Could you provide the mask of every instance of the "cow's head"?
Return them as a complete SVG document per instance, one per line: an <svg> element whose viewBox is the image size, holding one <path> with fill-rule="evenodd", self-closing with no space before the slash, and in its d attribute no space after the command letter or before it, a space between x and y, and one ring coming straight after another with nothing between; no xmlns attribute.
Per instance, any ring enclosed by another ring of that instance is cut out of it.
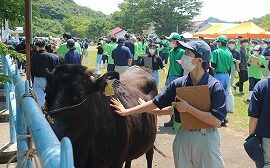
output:
<svg viewBox="0 0 270 168"><path fill-rule="evenodd" d="M104 91L106 85L108 80L115 79L119 79L119 74L116 72L109 72L100 77L100 73L94 69L92 69L79 65L64 64L66 65L61 65L55 68L52 73L47 72L47 85L45 90L46 94L46 105L48 110L52 110L63 107L69 106L80 103L83 100L89 95L94 92Z"/></svg>

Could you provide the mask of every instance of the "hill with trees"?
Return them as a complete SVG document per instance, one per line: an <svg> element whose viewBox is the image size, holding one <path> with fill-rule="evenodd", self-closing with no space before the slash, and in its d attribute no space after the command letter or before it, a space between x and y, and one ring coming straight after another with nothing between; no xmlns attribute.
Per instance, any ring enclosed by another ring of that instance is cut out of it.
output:
<svg viewBox="0 0 270 168"><path fill-rule="evenodd" d="M251 20L249 20L253 22L262 28L268 31L270 31L270 14L268 14L259 18L254 18Z"/></svg>

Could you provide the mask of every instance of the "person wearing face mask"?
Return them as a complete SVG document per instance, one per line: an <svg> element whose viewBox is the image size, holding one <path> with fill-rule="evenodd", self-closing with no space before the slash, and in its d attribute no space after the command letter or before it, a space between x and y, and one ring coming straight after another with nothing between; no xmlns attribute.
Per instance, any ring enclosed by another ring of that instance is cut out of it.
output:
<svg viewBox="0 0 270 168"><path fill-rule="evenodd" d="M140 63L140 66L143 66L150 69L151 71L152 76L155 80L157 84L158 87L159 85L159 71L157 70L163 69L166 73L166 70L163 63L162 59L156 54L157 52L156 53L157 49L157 45L156 47L155 43L150 43L149 46L149 53L147 57L147 58L143 58ZM147 65L147 63L146 59L149 59L150 57L151 59L150 58L151 61L150 65Z"/></svg>
<svg viewBox="0 0 270 168"><path fill-rule="evenodd" d="M241 60L240 56L240 52L235 49L236 45L236 41L234 40L229 40L228 45L228 47L233 56L234 66L231 67L230 83L230 86L235 88L236 87L233 83L235 76L236 72L239 72L240 71L239 66Z"/></svg>
<svg viewBox="0 0 270 168"><path fill-rule="evenodd" d="M179 41L183 40L183 36L178 34L179 33L172 32L169 37L166 37L166 39L170 41L170 45L172 49L170 50L169 55L169 68L167 76L166 85L168 85L173 81L179 77L183 76L184 75L184 71L181 65L176 62L176 60L180 60L184 54L185 52L184 50L180 48L180 44ZM168 123L164 123L164 127L172 127L174 122L173 121L173 115Z"/></svg>
<svg viewBox="0 0 270 168"><path fill-rule="evenodd" d="M239 80L235 85L240 88L239 89L240 94L245 94L243 88L244 83L248 80L248 73L247 69L248 71L247 61L249 56L248 52L249 53L248 45L249 43L248 39L242 39L240 42L242 46L241 45L240 51L241 63L240 61L239 68L240 69L239 76ZM236 86L234 89L236 90Z"/></svg>
<svg viewBox="0 0 270 168"><path fill-rule="evenodd" d="M264 40L264 49L262 53L266 60L266 66L263 71L263 73L264 79L269 78L270 70L270 61L269 63L270 59L270 40Z"/></svg>
<svg viewBox="0 0 270 168"><path fill-rule="evenodd" d="M221 83L207 72L209 66L209 62L212 54L209 45L203 41L191 41L187 43L179 41L179 43L184 50L185 48L185 53L179 62L185 70L189 72L187 76L180 77L172 82L158 95L152 100L146 102L140 99L140 105L127 109L123 106L121 102L115 99L111 99L112 104L111 105L115 110L116 113L123 116L139 114L145 112L157 115L169 115L176 112L183 113L189 113L200 120L214 127L213 128L192 130L180 128L177 132L173 145L173 151L175 168L185 167L183 168L190 167L221 168L225 166L221 157L220 144L220 137L218 129L225 117L227 113L225 104L226 98L224 89ZM208 112L204 112L192 106L176 95L176 89L180 87L191 86L199 86L202 85L208 85L211 97L211 110ZM172 111L171 106L172 104L177 110ZM177 98L180 102L175 102Z"/></svg>
<svg viewBox="0 0 270 168"><path fill-rule="evenodd" d="M247 100L250 101L253 91L253 90L255 86L263 77L263 69L265 68L265 64L266 64L264 56L261 55L262 49L259 45L258 45L253 48L253 55L249 57L248 63L249 69L248 68L249 84L249 98L248 96Z"/></svg>

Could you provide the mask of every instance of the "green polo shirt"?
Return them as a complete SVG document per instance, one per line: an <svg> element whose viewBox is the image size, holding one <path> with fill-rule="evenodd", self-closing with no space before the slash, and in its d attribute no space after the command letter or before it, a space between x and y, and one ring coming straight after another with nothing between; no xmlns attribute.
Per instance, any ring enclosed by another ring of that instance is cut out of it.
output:
<svg viewBox="0 0 270 168"><path fill-rule="evenodd" d="M133 60L138 60L139 54L140 56L139 46L137 42L135 42L134 45L134 55Z"/></svg>
<svg viewBox="0 0 270 168"><path fill-rule="evenodd" d="M57 55L62 58L64 58L66 53L70 50L67 48L67 43L64 43L61 45L60 46L57 50ZM79 43L75 42L75 47L77 51L78 51L81 55L82 53L81 47Z"/></svg>
<svg viewBox="0 0 270 168"><path fill-rule="evenodd" d="M182 56L185 54L185 50L181 49L182 48L178 48L176 49L171 49L169 55L169 64L170 62L169 69L169 73L168 71L169 76L181 76L183 73L183 69L181 65L176 62L176 60L181 60Z"/></svg>
<svg viewBox="0 0 270 168"><path fill-rule="evenodd" d="M116 43L111 43L110 45L109 43L110 49L110 51L108 57L108 64L114 64L114 61L112 57L112 51L119 45Z"/></svg>
<svg viewBox="0 0 270 168"><path fill-rule="evenodd" d="M104 51L104 55L106 52L109 56L110 50L111 52L110 44L106 43L105 42L102 46L102 47Z"/></svg>
<svg viewBox="0 0 270 168"><path fill-rule="evenodd" d="M146 54L146 51L148 47L148 44L146 42L142 45L143 49L142 47L143 51L143 54Z"/></svg>
<svg viewBox="0 0 270 168"><path fill-rule="evenodd" d="M141 57L145 52L144 53L142 42L138 42L138 51L139 55L137 56Z"/></svg>
<svg viewBox="0 0 270 168"><path fill-rule="evenodd" d="M248 76L251 77L258 79L262 79L263 77L263 68L262 68L258 65L250 65L249 69L248 70ZM266 64L265 57L261 55L258 56L259 61L258 61L260 65L262 65L266 66ZM257 57L254 55L250 56L253 57ZM251 59L250 57L249 60Z"/></svg>
<svg viewBox="0 0 270 168"><path fill-rule="evenodd" d="M215 70L218 73L222 73L229 72L232 66L234 66L232 53L229 51L227 47L223 46L213 51L213 56L211 62L215 64L216 65Z"/></svg>

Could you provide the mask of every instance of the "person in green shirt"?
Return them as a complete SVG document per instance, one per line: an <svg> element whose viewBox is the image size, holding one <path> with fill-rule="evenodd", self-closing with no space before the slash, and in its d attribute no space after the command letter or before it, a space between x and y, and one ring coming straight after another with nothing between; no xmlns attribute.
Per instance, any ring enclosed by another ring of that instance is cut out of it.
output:
<svg viewBox="0 0 270 168"><path fill-rule="evenodd" d="M104 53L102 57L103 64L102 68L105 69L107 69L108 59L110 51L111 53L111 49L110 45L111 41L109 39L105 39L105 41L102 45L102 46Z"/></svg>
<svg viewBox="0 0 270 168"><path fill-rule="evenodd" d="M114 71L115 66L114 61L112 57L112 51L118 46L117 41L118 40L114 37L112 37L111 40L110 47L110 51L108 55L108 62L107 71Z"/></svg>
<svg viewBox="0 0 270 168"><path fill-rule="evenodd" d="M143 45L141 38L138 37L137 39L138 47L138 54L139 52L138 59L139 64L140 63L145 53L144 49L142 48L144 48Z"/></svg>
<svg viewBox="0 0 270 168"><path fill-rule="evenodd" d="M211 66L215 69L215 73L214 77L219 80L222 84L227 95L227 93L230 81L230 74L232 66L234 66L232 53L231 53L227 47L228 38L226 36L220 35L216 41L218 47L219 48L213 51L213 56L211 62Z"/></svg>
<svg viewBox="0 0 270 168"><path fill-rule="evenodd" d="M161 47L161 55L160 55L165 64L169 63L168 62L169 55L170 51L170 42L163 37L160 39L162 40Z"/></svg>
<svg viewBox="0 0 270 168"><path fill-rule="evenodd" d="M143 55L148 54L146 52L148 48L148 41L146 39L142 39L142 45Z"/></svg>
<svg viewBox="0 0 270 168"><path fill-rule="evenodd" d="M265 68L266 64L265 57L261 55L262 51L262 49L259 44L253 48L253 55L250 56L248 60L248 64L249 68L248 70L249 84L249 98L248 96L247 100L250 101L253 91L254 88L257 83L262 79L263 79L263 69Z"/></svg>
<svg viewBox="0 0 270 168"><path fill-rule="evenodd" d="M167 76L166 85L168 85L173 81L178 78L183 76L184 72L183 68L181 67L183 66L178 63L177 64L177 60L181 60L182 56L185 54L185 50L180 47L180 42L178 41L182 41L184 39L182 35L180 35L177 33L174 32L168 37L165 38L170 41L171 48L172 48L169 53L169 68ZM169 122L165 123L164 122L164 127L172 127L174 122L173 123L174 118L173 120L174 117L172 116Z"/></svg>
<svg viewBox="0 0 270 168"><path fill-rule="evenodd" d="M241 40L244 38L241 36L237 36L236 39L236 43L235 50L239 51L240 53L240 48L242 47Z"/></svg>
<svg viewBox="0 0 270 168"><path fill-rule="evenodd" d="M67 42L66 42L62 44L61 44L57 50L57 54L60 58L61 59L63 60L65 56L65 55L69 50L67 47ZM64 33L63 36L64 40L66 41L70 39L72 39L72 35L69 33ZM82 51L81 47L79 43L75 42L75 46L74 46L77 51L82 55Z"/></svg>
<svg viewBox="0 0 270 168"><path fill-rule="evenodd" d="M139 65L138 58L140 54L139 47L139 45L136 37L134 35L133 37L132 35L131 40L134 44L134 55L132 63L132 65L137 65L138 66Z"/></svg>
<svg viewBox="0 0 270 168"><path fill-rule="evenodd" d="M218 49L214 50L212 54L211 65L214 68L215 72L214 77L218 80L219 80L222 85L224 89L226 97L228 95L228 91L230 86L230 74L232 66L234 66L233 57L232 53L231 53L227 47L228 38L226 36L222 35L221 34L215 42L216 44L217 42ZM224 121L223 121L221 125L225 127L228 122L228 120L227 115Z"/></svg>

